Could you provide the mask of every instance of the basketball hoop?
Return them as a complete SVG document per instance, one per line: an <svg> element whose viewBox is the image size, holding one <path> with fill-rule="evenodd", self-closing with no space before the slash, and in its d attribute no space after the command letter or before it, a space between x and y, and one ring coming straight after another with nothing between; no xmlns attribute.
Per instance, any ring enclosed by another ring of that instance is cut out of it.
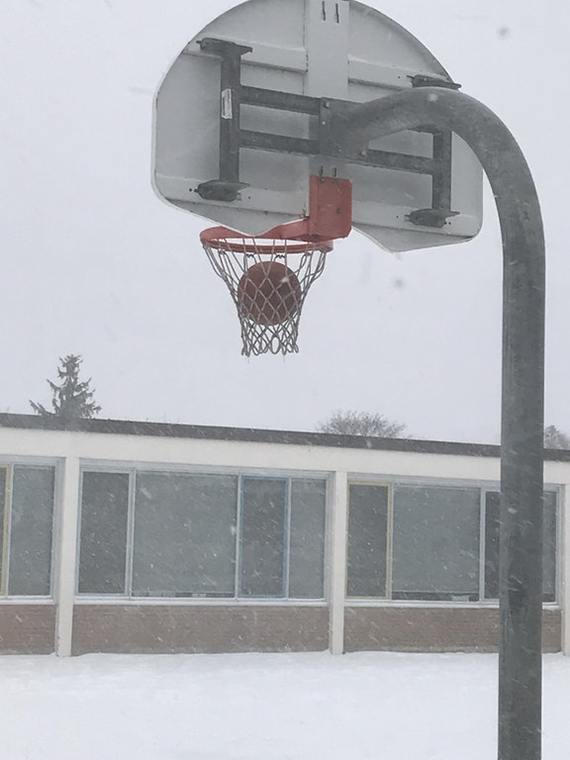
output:
<svg viewBox="0 0 570 760"><path fill-rule="evenodd" d="M279 226L258 237L248 237L226 227L209 228L201 233L200 239L214 271L224 281L237 308L243 345L242 354L246 356L266 354L286 354L298 352L298 332L301 313L309 289L324 271L327 254L333 250L334 239L348 236L351 226L351 184L345 180L311 177L310 214L306 219Z"/></svg>
<svg viewBox="0 0 570 760"><path fill-rule="evenodd" d="M266 354L285 354L298 352L298 330L302 307L310 287L323 272L327 255L333 248L332 242L305 242L271 237L247 238L222 226L203 231L201 241L216 274L225 281L237 309L243 345L242 354L246 356ZM272 235L280 231L276 229L267 234Z"/></svg>

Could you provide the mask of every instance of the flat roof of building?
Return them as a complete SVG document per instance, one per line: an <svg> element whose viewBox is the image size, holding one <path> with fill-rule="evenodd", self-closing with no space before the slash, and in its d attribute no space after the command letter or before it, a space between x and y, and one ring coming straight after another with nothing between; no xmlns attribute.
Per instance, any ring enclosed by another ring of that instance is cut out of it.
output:
<svg viewBox="0 0 570 760"><path fill-rule="evenodd" d="M388 438L332 434L313 432L195 425L109 419L82 419L69 423L56 416L45 416L22 414L0 413L0 428L6 428L45 431L71 431L85 433L196 439L327 447L442 454L461 456L500 457L500 447L496 445L406 438ZM570 450L545 449L545 459L556 461L570 461Z"/></svg>

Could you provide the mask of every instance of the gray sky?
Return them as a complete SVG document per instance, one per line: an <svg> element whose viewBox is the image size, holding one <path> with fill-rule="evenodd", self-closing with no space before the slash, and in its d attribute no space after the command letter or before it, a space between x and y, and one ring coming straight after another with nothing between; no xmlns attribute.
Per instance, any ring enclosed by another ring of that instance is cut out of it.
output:
<svg viewBox="0 0 570 760"><path fill-rule="evenodd" d="M404 422L419 437L482 441L498 440L500 395L500 242L495 210L487 192L484 230L469 244L394 256L381 251L360 235L338 244L324 275L309 296L301 323L300 355L287 358L242 359L237 319L226 289L210 269L196 236L207 223L159 202L150 184L152 104L155 88L179 51L205 24L234 3L219 0L4 0L0 4L1 119L0 226L2 230L0 304L3 368L0 378L0 410L29 412L28 399L49 401L45 379L54 375L58 355L83 353L85 373L92 375L104 416L206 424L309 429L338 407L377 411ZM426 44L466 92L485 102L504 119L520 142L533 171L542 200L548 248L547 420L570 432L568 323L570 319L567 186L570 164L567 146L570 5L564 0L523 3L518 0L376 0L370 4L402 24Z"/></svg>

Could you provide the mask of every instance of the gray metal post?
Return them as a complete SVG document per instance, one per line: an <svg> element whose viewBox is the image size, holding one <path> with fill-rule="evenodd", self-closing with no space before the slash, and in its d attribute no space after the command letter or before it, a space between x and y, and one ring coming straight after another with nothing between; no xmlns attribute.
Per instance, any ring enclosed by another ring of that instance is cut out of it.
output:
<svg viewBox="0 0 570 760"><path fill-rule="evenodd" d="M342 151L357 154L373 139L397 132L425 126L452 130L465 140L477 155L489 179L496 201L502 233L504 262L503 301L503 374L502 407L500 577L501 634L499 668L499 760L541 760L542 560L543 433L544 401L544 235L537 193L525 158L511 133L492 111L474 99L450 89L426 87L402 92L358 106L347 106L338 111L332 122L332 137Z"/></svg>

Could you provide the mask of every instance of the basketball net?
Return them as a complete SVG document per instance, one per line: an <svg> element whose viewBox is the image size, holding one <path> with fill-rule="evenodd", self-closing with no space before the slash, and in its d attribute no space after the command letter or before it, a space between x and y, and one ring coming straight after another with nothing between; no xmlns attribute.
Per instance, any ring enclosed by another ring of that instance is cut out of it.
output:
<svg viewBox="0 0 570 760"><path fill-rule="evenodd" d="M248 237L225 227L214 227L201 232L200 240L215 272L225 283L236 306L241 329L243 355L282 354L297 353L299 325L302 309L310 287L323 273L327 256L334 248L334 239L348 236L351 228L351 184L346 180L310 177L309 214L306 219L279 226L258 237Z"/></svg>

